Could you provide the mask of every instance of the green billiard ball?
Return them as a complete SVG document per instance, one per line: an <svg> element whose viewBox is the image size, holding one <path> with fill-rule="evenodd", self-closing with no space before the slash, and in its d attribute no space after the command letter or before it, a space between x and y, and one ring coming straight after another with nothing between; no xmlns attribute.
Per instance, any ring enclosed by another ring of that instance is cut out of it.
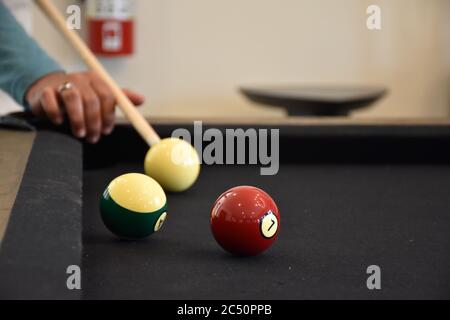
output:
<svg viewBox="0 0 450 320"><path fill-rule="evenodd" d="M146 175L137 173L128 173L115 178L107 187L102 195L100 203L100 210L102 219L107 228L118 237L124 239L139 239L144 238L160 230L167 216L167 199L163 189L154 179Z"/></svg>

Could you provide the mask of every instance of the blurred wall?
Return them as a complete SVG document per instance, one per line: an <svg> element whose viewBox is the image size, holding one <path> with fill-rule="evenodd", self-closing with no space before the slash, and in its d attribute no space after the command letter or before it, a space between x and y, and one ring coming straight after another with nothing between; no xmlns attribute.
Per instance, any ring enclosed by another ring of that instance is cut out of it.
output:
<svg viewBox="0 0 450 320"><path fill-rule="evenodd" d="M389 87L390 95L371 109L359 112L355 116L364 117L448 117L450 112L450 0L251 0L137 0L137 51L133 58L102 60L121 85L135 89L147 95L147 103L143 110L148 115L235 116L255 115L273 117L284 113L265 108L260 108L246 101L236 90L239 85L288 83L315 84L343 83L348 84L381 84ZM35 8L34 13L34 35L69 71L82 67L77 57ZM366 27L366 7L372 3L382 7L382 31L369 31ZM57 1L61 8L72 1Z"/></svg>

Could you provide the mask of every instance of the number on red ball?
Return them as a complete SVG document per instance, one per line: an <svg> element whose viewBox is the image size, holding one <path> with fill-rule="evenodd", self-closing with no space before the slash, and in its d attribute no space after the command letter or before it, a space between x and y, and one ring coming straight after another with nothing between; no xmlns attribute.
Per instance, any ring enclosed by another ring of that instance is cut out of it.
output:
<svg viewBox="0 0 450 320"><path fill-rule="evenodd" d="M211 212L211 229L214 237L221 247L227 251L235 255L256 255L263 252L270 247L277 237L280 229L280 217L278 209L273 199L265 192L258 188L250 186L238 186L223 193L215 202Z"/></svg>

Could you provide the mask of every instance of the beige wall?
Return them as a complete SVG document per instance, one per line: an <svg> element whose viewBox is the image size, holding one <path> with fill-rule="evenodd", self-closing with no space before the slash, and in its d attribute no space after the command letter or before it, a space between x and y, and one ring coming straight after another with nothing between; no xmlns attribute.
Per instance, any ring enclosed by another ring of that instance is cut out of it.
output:
<svg viewBox="0 0 450 320"><path fill-rule="evenodd" d="M240 96L236 89L240 84L265 84L288 83L313 84L329 83L382 84L389 87L390 95L370 110L359 112L356 116L387 117L447 117L450 112L450 0L264 0L137 0L137 53L130 59L104 60L108 68L122 85L141 91L147 96L148 102L144 108L145 113L155 115L249 115L274 116L282 113L256 107ZM76 56L36 9L34 24L36 37L58 60L72 71L81 66ZM382 6L383 27L381 31L368 31L365 26L366 8L370 3ZM58 1L61 7L71 1Z"/></svg>

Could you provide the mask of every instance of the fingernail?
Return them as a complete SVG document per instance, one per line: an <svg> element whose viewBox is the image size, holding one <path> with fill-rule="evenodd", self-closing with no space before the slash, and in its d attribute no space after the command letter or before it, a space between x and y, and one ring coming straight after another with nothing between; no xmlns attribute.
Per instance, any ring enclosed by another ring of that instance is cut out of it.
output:
<svg viewBox="0 0 450 320"><path fill-rule="evenodd" d="M103 129L103 134L106 135L110 135L112 133L113 129L113 127L108 127Z"/></svg>
<svg viewBox="0 0 450 320"><path fill-rule="evenodd" d="M84 138L86 135L86 131L83 129L79 129L77 132L77 136L80 138Z"/></svg>
<svg viewBox="0 0 450 320"><path fill-rule="evenodd" d="M99 137L97 136L93 137L89 137L88 140L89 143L94 144L98 142L99 141Z"/></svg>
<svg viewBox="0 0 450 320"><path fill-rule="evenodd" d="M59 125L63 124L63 119L61 118L57 118L56 120L56 124Z"/></svg>

